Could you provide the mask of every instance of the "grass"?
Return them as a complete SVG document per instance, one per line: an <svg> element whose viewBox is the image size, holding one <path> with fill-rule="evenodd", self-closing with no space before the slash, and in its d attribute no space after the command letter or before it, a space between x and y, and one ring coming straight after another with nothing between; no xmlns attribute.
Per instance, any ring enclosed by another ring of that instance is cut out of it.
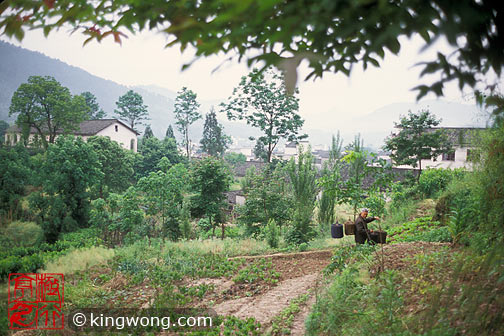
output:
<svg viewBox="0 0 504 336"><path fill-rule="evenodd" d="M74 250L67 254L58 258L57 259L46 264L46 265L42 272L47 273L62 273L66 275L75 273L77 271L85 270L95 265L100 264L109 260L113 257L115 253L114 250L101 247L90 247L92 248Z"/></svg>

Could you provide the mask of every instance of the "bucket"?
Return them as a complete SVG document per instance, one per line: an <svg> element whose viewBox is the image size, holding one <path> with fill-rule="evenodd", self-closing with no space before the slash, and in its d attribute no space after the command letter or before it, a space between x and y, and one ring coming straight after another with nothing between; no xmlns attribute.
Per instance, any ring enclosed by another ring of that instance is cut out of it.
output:
<svg viewBox="0 0 504 336"><path fill-rule="evenodd" d="M386 244L386 240L387 232L385 231L375 231L370 234L371 241L372 240L377 243Z"/></svg>
<svg viewBox="0 0 504 336"><path fill-rule="evenodd" d="M343 225L341 224L335 223L337 224L331 224L331 234L332 238L342 238L343 236Z"/></svg>
<svg viewBox="0 0 504 336"><path fill-rule="evenodd" d="M354 235L355 233L355 225L353 221L350 220L344 223L344 231L345 235Z"/></svg>

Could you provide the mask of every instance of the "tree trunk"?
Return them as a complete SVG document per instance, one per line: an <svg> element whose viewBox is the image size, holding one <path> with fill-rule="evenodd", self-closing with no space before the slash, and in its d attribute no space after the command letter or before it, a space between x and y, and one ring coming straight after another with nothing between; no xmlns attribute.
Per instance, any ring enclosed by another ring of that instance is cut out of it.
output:
<svg viewBox="0 0 504 336"><path fill-rule="evenodd" d="M225 236L225 224L223 223L221 224L222 232L221 239L224 240Z"/></svg>
<svg viewBox="0 0 504 336"><path fill-rule="evenodd" d="M419 161L419 171L417 177L417 185L419 182L420 176L422 172L422 168L421 159Z"/></svg>

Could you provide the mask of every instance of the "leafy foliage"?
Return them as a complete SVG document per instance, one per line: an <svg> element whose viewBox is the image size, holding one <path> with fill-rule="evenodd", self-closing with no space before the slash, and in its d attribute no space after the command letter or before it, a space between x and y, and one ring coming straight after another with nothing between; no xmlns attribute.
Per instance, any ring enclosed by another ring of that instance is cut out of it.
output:
<svg viewBox="0 0 504 336"><path fill-rule="evenodd" d="M503 12L499 3L484 1L462 1L455 4L441 0L397 2L364 1L356 3L352 0L334 1L329 0L304 3L279 1L257 2L232 2L220 0L212 3L192 1L183 6L173 2L158 3L155 11L149 6L127 0L120 0L111 7L92 2L81 1L77 3L49 1L43 3L14 0L2 5L0 27L7 36L22 40L26 29L43 29L45 35L67 23L87 37L84 43L109 37L120 43L126 31L133 33L144 29L155 30L159 27L169 27L161 31L170 39L169 46L180 44L182 51L188 46L196 47L196 57L215 55L222 53L247 59L248 66L263 61L266 67L273 64L286 70L288 74L288 86L292 92L297 80L296 67L306 58L311 71L306 78L321 77L327 71L349 75L354 64L379 66L387 51L397 55L401 48L401 38L419 34L425 42L426 48L443 36L456 51L449 56L439 52L435 61L423 63L422 75L438 73L441 78L430 86L421 85L417 87L420 98L429 92L442 96L445 83L456 80L461 89L465 85L474 86L478 75L494 71L499 77L504 63L502 30ZM54 17L60 18L56 23ZM466 37L462 42L460 36Z"/></svg>
<svg viewBox="0 0 504 336"><path fill-rule="evenodd" d="M443 130L434 130L433 127L439 125L440 121L427 110L422 110L416 114L409 111L408 115L401 118L400 123L395 125L400 129L399 133L391 136L386 139L384 149L392 152L390 156L395 163L401 165L403 164L410 165L415 168L419 167L420 172L419 177L422 171L421 160L435 158L441 154L450 152L452 149L452 145Z"/></svg>
<svg viewBox="0 0 504 336"><path fill-rule="evenodd" d="M270 167L262 171L248 170L242 184L243 190L246 196L245 204L238 208L239 217L238 221L246 226L246 235L258 234L260 226L266 225L273 218L278 225L283 226L291 219L292 197L289 192L287 180L284 168L279 165L272 172Z"/></svg>
<svg viewBox="0 0 504 336"><path fill-rule="evenodd" d="M423 172L419 179L418 188L419 191L422 192L425 197L432 197L439 193L444 191L453 179L461 179L466 172L462 169L453 169L455 170L437 168L439 169L428 169Z"/></svg>
<svg viewBox="0 0 504 336"><path fill-rule="evenodd" d="M176 141L176 140L173 129L171 125L169 125L165 134L165 138L171 138Z"/></svg>
<svg viewBox="0 0 504 336"><path fill-rule="evenodd" d="M227 200L225 192L229 190L230 185L232 181L232 177L229 169L222 159L218 159L213 157L208 157L193 163L191 181L192 190L196 193L191 199L193 213L198 216L206 216L209 220L210 224L213 228L212 235L214 235L215 227L219 224L223 224L224 220L223 212L227 206ZM224 238L224 226L222 226L222 238Z"/></svg>
<svg viewBox="0 0 504 336"><path fill-rule="evenodd" d="M114 111L118 116L118 118L126 122L133 130L137 130L134 126L144 125L143 121L148 119L148 107L144 105L142 96L138 93L132 90L130 90L120 97L116 103L117 107Z"/></svg>
<svg viewBox="0 0 504 336"><path fill-rule="evenodd" d="M89 108L86 104L84 96L72 96L68 88L64 87L55 79L49 76L30 76L27 83L21 84L14 94L12 100L8 116L17 115L16 124L22 128L23 138L27 141L32 127L38 135L44 147L46 149L49 143L54 143L56 136L59 132L68 133L78 128L80 122L84 120L89 112Z"/></svg>
<svg viewBox="0 0 504 336"><path fill-rule="evenodd" d="M179 154L176 142L171 138L164 138L162 141L155 137L151 137L142 140L139 144L139 150L140 156L137 156L135 166L135 172L138 177L145 177L151 172L156 171L161 158L166 157L171 165L184 162L183 157Z"/></svg>
<svg viewBox="0 0 504 336"><path fill-rule="evenodd" d="M209 155L214 156L222 156L231 143L231 138L224 134L222 125L219 124L216 118L216 114L213 106L211 110L206 116L203 133L203 136L200 142L202 146L202 150Z"/></svg>
<svg viewBox="0 0 504 336"><path fill-rule="evenodd" d="M105 111L98 104L96 96L90 92L86 91L86 92L81 93L81 95L84 99L86 105L87 105L88 109L87 116L86 114L86 119L90 120L99 119L103 119L106 115Z"/></svg>
<svg viewBox="0 0 504 336"><path fill-rule="evenodd" d="M269 221L262 232L269 246L273 248L277 248L279 244L280 233L280 229L278 225L276 223L274 219L270 219Z"/></svg>
<svg viewBox="0 0 504 336"><path fill-rule="evenodd" d="M197 101L197 95L191 90L184 86L181 91L179 91L177 96L175 100L174 111L175 116L176 120L176 125L178 130L182 135L182 145L186 147L187 158L190 158L189 126L202 117L199 111L200 104Z"/></svg>
<svg viewBox="0 0 504 336"><path fill-rule="evenodd" d="M38 211L37 218L44 230L46 240L51 243L56 241L60 233L73 231L80 227L86 227L88 223L89 207L89 188L100 180L103 175L100 169L98 158L91 145L84 142L82 138L64 137L58 137L55 144L50 146L47 151L45 160L40 169L38 178L42 188L41 192L36 192L30 195L30 206Z"/></svg>
<svg viewBox="0 0 504 336"><path fill-rule="evenodd" d="M146 139L146 138L153 137L154 135L152 130L150 126L151 125L147 125L146 129L145 127L143 138Z"/></svg>
<svg viewBox="0 0 504 336"><path fill-rule="evenodd" d="M98 158L98 160L101 166L100 169L102 172L102 180L95 185L99 191L99 195L103 196L104 191L121 192L126 190L133 183L134 169L133 169L135 157L131 151L123 149L117 142L110 140L110 138L101 136L92 136L87 139L87 143L91 145Z"/></svg>
<svg viewBox="0 0 504 336"><path fill-rule="evenodd" d="M183 196L183 192L185 188L187 176L187 171L182 164L177 164L166 170L154 172L152 172L146 177L141 178L138 183L139 190L143 191L145 200L147 207L147 213L159 217L166 236L173 240L180 239L181 233L179 223L182 208ZM167 161L168 159L164 158L160 161Z"/></svg>
<svg viewBox="0 0 504 336"><path fill-rule="evenodd" d="M290 243L298 245L309 241L313 236L313 229L311 226L316 197L319 190L316 182L317 176L317 172L314 166L314 158L309 147L305 153L302 148L298 154L297 163L292 158L287 167L287 172L293 189L294 207L293 226L287 235L286 240Z"/></svg>
<svg viewBox="0 0 504 336"><path fill-rule="evenodd" d="M231 152L230 153L226 153L224 156L224 160L230 164L231 166L235 166L242 163L246 162L247 159L245 155L241 153L237 153Z"/></svg>
<svg viewBox="0 0 504 336"><path fill-rule="evenodd" d="M25 192L25 188L29 181L30 174L28 153L24 147L19 144L16 147L7 149L8 148L0 148L0 217L6 220L16 218L21 206L20 201Z"/></svg>
<svg viewBox="0 0 504 336"><path fill-rule="evenodd" d="M258 138L258 144L261 143L266 147L267 157L266 162L271 162L272 158L272 154L280 139L284 139L288 141L294 141L306 138L306 135L298 135L304 123L304 122L297 113L299 107L298 98L293 95L288 95L285 90L285 86L281 76L270 70L266 74L255 69L247 76L243 76L238 86L233 91L228 103L221 103L222 108L227 114L229 120L244 120L251 126L260 130L264 135Z"/></svg>
<svg viewBox="0 0 504 336"><path fill-rule="evenodd" d="M6 121L2 120L0 120L0 146L2 146L5 140L5 134L7 130L10 126L9 125Z"/></svg>

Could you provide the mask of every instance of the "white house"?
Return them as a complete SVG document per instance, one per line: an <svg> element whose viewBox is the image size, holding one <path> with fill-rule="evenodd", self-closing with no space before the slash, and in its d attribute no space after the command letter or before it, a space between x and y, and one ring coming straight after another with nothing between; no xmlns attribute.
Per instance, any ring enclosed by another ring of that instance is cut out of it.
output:
<svg viewBox="0 0 504 336"><path fill-rule="evenodd" d="M92 136L105 136L118 143L124 148L137 152L137 136L140 134L123 122L117 119L99 119L97 120L89 120L81 122L78 129L70 134L76 136L80 136L85 140ZM14 145L22 139L22 130L17 126L12 126L6 131L5 138L5 144L10 145ZM36 143L39 136L37 131L33 128L31 128L27 143L31 144ZM61 134L64 132L57 132L57 134Z"/></svg>
<svg viewBox="0 0 504 336"><path fill-rule="evenodd" d="M445 130L452 144L453 150L451 153L440 155L438 157L431 159L423 159L421 162L422 168L448 168L452 169L457 168L461 168L472 169L471 155L474 154L475 147L475 142L479 132L480 132L486 128L462 127L438 127L431 130L443 129ZM391 158L382 152L381 158L388 160ZM412 168L412 167L405 165L401 165L397 168Z"/></svg>

